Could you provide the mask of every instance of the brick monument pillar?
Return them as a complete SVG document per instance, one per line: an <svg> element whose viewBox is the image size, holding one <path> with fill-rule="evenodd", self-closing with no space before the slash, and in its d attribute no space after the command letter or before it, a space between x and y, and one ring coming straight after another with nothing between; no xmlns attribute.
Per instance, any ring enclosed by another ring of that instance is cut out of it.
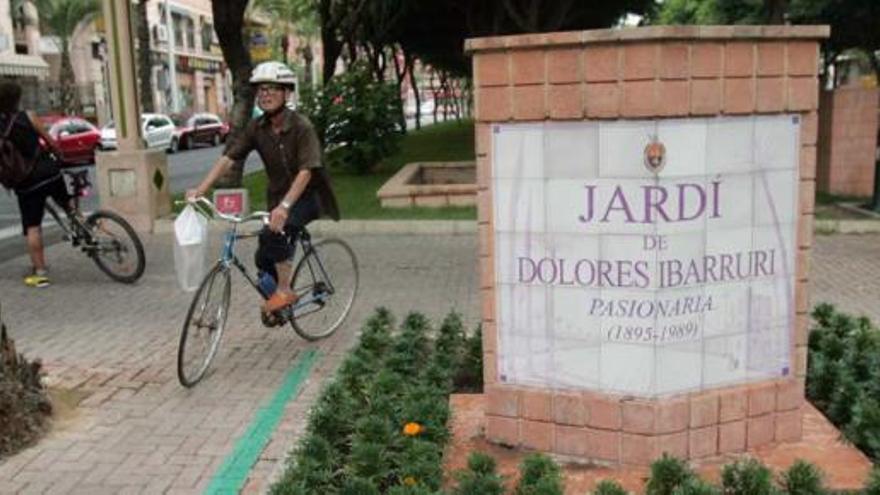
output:
<svg viewBox="0 0 880 495"><path fill-rule="evenodd" d="M647 464L664 452L689 460L801 439L809 316L809 267L812 242L816 164L819 40L829 35L827 26L725 26L632 28L471 39L465 44L474 65L484 367L487 399L486 435L490 441L607 464Z"/></svg>

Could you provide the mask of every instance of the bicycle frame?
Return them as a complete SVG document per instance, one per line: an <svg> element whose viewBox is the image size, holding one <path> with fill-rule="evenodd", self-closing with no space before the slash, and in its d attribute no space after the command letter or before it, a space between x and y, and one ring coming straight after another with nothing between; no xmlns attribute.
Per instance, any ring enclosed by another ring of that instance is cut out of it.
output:
<svg viewBox="0 0 880 495"><path fill-rule="evenodd" d="M254 289L263 299L268 299L269 296L263 293L259 286L257 279L253 277L248 269L241 261L235 253L235 246L238 240L254 237L259 233L247 233L243 234L238 232L238 224L232 224L225 234L219 262L227 267L234 266ZM322 276L320 280L326 281L329 295L335 292L322 262L312 246L311 237L304 226L297 242L300 246L304 257L314 254L314 256L308 258L307 264L313 279L317 281L315 269L312 265L311 259L317 260L318 269ZM292 307L293 312L307 305L318 301L322 302L327 296L311 294L299 299ZM294 258L290 258L289 262L293 265ZM286 314L288 318L294 314Z"/></svg>

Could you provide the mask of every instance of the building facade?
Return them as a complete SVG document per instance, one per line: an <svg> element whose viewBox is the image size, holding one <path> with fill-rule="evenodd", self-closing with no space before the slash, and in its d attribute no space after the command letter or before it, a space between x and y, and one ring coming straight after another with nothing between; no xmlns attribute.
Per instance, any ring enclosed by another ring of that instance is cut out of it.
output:
<svg viewBox="0 0 880 495"><path fill-rule="evenodd" d="M39 53L40 34L37 28L37 16L36 11L30 3L25 3L14 12L10 0L0 0L0 80L11 80L19 83L23 89L22 105L26 108L33 109L40 109L41 101L39 87L41 81L45 81L49 76L49 66Z"/></svg>

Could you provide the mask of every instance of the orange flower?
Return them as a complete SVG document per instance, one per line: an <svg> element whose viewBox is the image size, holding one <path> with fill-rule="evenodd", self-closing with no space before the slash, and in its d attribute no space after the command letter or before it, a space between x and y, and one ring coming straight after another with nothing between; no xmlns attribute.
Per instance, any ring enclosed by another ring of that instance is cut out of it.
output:
<svg viewBox="0 0 880 495"><path fill-rule="evenodd" d="M404 426L403 430L403 434L407 436L415 436L422 432L424 429L420 424L413 422L409 422Z"/></svg>
<svg viewBox="0 0 880 495"><path fill-rule="evenodd" d="M408 486L414 486L417 482L415 478L411 476L410 476L403 478L403 483Z"/></svg>

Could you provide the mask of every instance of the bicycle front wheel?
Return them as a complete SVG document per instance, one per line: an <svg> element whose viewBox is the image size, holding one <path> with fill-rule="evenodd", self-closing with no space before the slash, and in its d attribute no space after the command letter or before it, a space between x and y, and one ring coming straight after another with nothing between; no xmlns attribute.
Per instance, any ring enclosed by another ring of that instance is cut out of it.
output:
<svg viewBox="0 0 880 495"><path fill-rule="evenodd" d="M87 245L90 255L99 268L113 280L124 283L133 283L141 277L145 268L145 256L143 246L137 234L127 221L114 213L107 211L97 211L86 219L85 224L89 231L92 240Z"/></svg>
<svg viewBox="0 0 880 495"><path fill-rule="evenodd" d="M218 262L206 276L195 293L184 323L179 344L177 365L179 382L185 387L192 387L202 379L217 351L226 323L231 292L230 274L228 266Z"/></svg>
<svg viewBox="0 0 880 495"><path fill-rule="evenodd" d="M351 248L344 242L338 239L326 239L314 244L312 250L301 259L295 270L292 282L292 289L301 299L291 320L292 327L302 338L312 341L328 337L343 323L351 309L358 289L359 277L357 260Z"/></svg>

